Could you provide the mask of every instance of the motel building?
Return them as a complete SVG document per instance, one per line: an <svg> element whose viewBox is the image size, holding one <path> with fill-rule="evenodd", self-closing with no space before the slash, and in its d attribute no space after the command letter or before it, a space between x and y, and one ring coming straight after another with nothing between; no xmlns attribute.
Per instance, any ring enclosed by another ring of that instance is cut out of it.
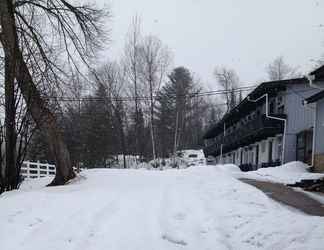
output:
<svg viewBox="0 0 324 250"><path fill-rule="evenodd" d="M308 77L285 80L267 82L263 82L240 103L234 108L223 116L219 122L211 125L204 135L204 141L205 145L204 152L206 157L213 160L215 164L224 163L232 163L237 165L244 171L249 171L264 167L274 167L289 162L298 160L313 166L314 160L313 148L314 146L314 129L315 109L304 104L305 100L322 91L311 85L311 79L317 78L313 71Z"/></svg>

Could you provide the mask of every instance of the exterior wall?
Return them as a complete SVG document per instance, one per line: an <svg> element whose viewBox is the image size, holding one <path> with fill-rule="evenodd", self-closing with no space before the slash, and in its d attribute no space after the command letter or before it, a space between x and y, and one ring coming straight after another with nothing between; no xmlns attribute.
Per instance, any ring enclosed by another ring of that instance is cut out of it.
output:
<svg viewBox="0 0 324 250"><path fill-rule="evenodd" d="M223 156L223 163L240 165L243 164L251 164L255 166L255 169L261 167L262 163L268 163L269 159L270 141L272 141L272 160L274 161L279 160L282 153L279 146L281 143L280 139L281 135L277 135L277 137L271 137L264 140L247 146L243 148L238 149L228 153ZM256 162L257 146L259 146L259 151L258 162ZM217 163L220 163L221 158L217 156ZM242 153L242 163L241 160L241 151ZM263 147L264 151L261 151ZM235 153L235 157L233 156Z"/></svg>
<svg viewBox="0 0 324 250"><path fill-rule="evenodd" d="M256 149L256 145L253 145L252 152L252 164L256 165L257 164L256 159L257 150Z"/></svg>
<svg viewBox="0 0 324 250"><path fill-rule="evenodd" d="M324 172L324 99L321 100L316 103L316 108L315 133L315 142L314 159L314 163L315 171L322 172Z"/></svg>
<svg viewBox="0 0 324 250"><path fill-rule="evenodd" d="M247 164L248 162L248 149L249 148L245 147L243 149L243 164Z"/></svg>
<svg viewBox="0 0 324 250"><path fill-rule="evenodd" d="M265 163L268 162L268 145L269 145L267 140L264 140L258 143L259 145L259 164Z"/></svg>
<svg viewBox="0 0 324 250"><path fill-rule="evenodd" d="M323 99L316 103L316 119L315 121L316 125L315 131L316 129L315 136L316 134L315 143L315 151L313 151L317 154L320 153L324 153L324 111L324 99Z"/></svg>
<svg viewBox="0 0 324 250"><path fill-rule="evenodd" d="M314 111L311 109L307 109L303 104L303 100L313 95L319 91L315 89L310 88L307 82L304 84L298 84L292 85L287 89L284 100L285 106L285 111L287 115L286 141L285 144L285 162L293 161L296 160L296 141L297 137L296 134L304 130L310 129L313 125L314 117Z"/></svg>
<svg viewBox="0 0 324 250"><path fill-rule="evenodd" d="M273 143L273 150L272 159L275 161L279 160L280 161L281 161L282 155L282 135L278 135L278 136L274 138Z"/></svg>

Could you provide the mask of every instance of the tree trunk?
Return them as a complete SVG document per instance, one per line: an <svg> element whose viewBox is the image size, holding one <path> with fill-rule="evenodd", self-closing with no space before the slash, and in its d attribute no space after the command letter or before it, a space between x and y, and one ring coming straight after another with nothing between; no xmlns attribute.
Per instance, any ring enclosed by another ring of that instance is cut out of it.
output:
<svg viewBox="0 0 324 250"><path fill-rule="evenodd" d="M34 84L25 62L23 60L21 52L18 57L17 64L17 68L19 69L19 73L17 76L19 87L21 89L23 96L27 103L29 99L29 108L32 116L42 132L43 132L47 139L50 151L55 161L56 169L56 175L54 179L50 185L62 185L71 179L75 177L75 173L73 171L70 159L70 155L59 128L57 124L56 118L51 112L44 101L41 97L39 92Z"/></svg>
<svg viewBox="0 0 324 250"><path fill-rule="evenodd" d="M142 157L142 153L140 149L139 136L139 115L138 100L137 85L137 81L136 72L135 74L134 84L135 92L135 155L139 154L140 156L141 157ZM136 162L137 164L137 161Z"/></svg>
<svg viewBox="0 0 324 250"><path fill-rule="evenodd" d="M151 78L150 81L150 128L151 132L152 148L153 160L157 159L156 158L155 142L154 127L154 108L153 91L153 84Z"/></svg>
<svg viewBox="0 0 324 250"><path fill-rule="evenodd" d="M126 157L127 152L126 148L126 144L125 135L124 126L121 113L121 108L117 106L119 108L114 108L115 114L117 118L118 122L118 126L120 135L121 142L121 146L123 154L123 165L125 169L127 168ZM136 162L137 164L137 161Z"/></svg>
<svg viewBox="0 0 324 250"><path fill-rule="evenodd" d="M24 60L18 44L13 5L12 0L0 0L0 26L3 28L0 34L0 38L4 51L6 55L10 55L7 59L11 64L14 63L18 85L26 102L34 120L48 140L49 148L52 155L55 161L56 169L56 176L50 185L60 185L64 184L75 176L71 164L69 152L64 142L55 117L50 111L41 96L33 81L32 77Z"/></svg>
<svg viewBox="0 0 324 250"><path fill-rule="evenodd" d="M125 136L124 129L121 125L120 131L122 144L123 160L123 164L125 169L127 168L126 157L127 152L126 147Z"/></svg>
<svg viewBox="0 0 324 250"><path fill-rule="evenodd" d="M4 183L6 190L11 190L17 188L18 184L16 180L18 180L17 176L17 172L15 159L15 146L16 142L15 123L15 99L14 95L15 73L15 52L13 44L8 44L8 49L4 51L5 57L5 97L5 174ZM0 6L0 14L1 27L9 26L9 19L4 17L2 13L3 9L2 5L6 5L3 0ZM4 35L0 32L0 41L2 41ZM16 37L12 38L13 43L16 42ZM9 13L9 11L13 13L12 7L11 9L7 8Z"/></svg>
<svg viewBox="0 0 324 250"><path fill-rule="evenodd" d="M19 188L18 187L19 181L19 174L16 167L16 130L15 121L16 117L15 98L15 86L14 88L15 81L15 67L14 60L7 60L10 58L15 58L15 55L7 53L5 55L5 183L7 191Z"/></svg>

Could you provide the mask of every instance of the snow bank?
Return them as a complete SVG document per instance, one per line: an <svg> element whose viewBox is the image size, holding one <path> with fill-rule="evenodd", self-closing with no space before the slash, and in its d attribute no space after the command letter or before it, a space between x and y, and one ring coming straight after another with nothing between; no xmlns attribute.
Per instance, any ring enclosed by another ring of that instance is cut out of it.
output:
<svg viewBox="0 0 324 250"><path fill-rule="evenodd" d="M290 184L294 183L303 179L315 179L319 178L324 177L324 174L312 173L309 172L309 166L301 162L294 161L296 162L292 162L282 165L282 166L266 168L261 168L256 171L247 172L245 173L241 173L238 177L255 179L281 183L286 184Z"/></svg>
<svg viewBox="0 0 324 250"><path fill-rule="evenodd" d="M220 169L220 170L232 173L242 172L238 166L233 164L222 164L224 165L218 164L220 165L216 165L215 168Z"/></svg>
<svg viewBox="0 0 324 250"><path fill-rule="evenodd" d="M302 162L296 161L292 161L294 162L290 162L283 165L281 167L282 170L287 172L302 173L309 173L310 166Z"/></svg>
<svg viewBox="0 0 324 250"><path fill-rule="evenodd" d="M21 191L9 192L0 196L0 248L4 250L15 250L19 249L30 250L56 249L73 250L77 249L98 250L131 250L135 249L148 250L186 250L229 249L252 250L261 249L310 250L323 249L324 218L308 216L292 210L273 201L260 191L253 187L243 183L232 176L231 167L223 169L215 166L201 166L178 170L174 169L161 171L106 169L96 169L83 171L77 179L67 186L55 187L44 187L41 183L46 179L26 182Z"/></svg>

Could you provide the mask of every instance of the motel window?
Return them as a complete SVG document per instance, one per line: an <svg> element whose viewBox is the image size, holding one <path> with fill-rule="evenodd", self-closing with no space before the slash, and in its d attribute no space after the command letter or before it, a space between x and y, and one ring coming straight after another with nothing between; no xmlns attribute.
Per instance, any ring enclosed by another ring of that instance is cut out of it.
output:
<svg viewBox="0 0 324 250"><path fill-rule="evenodd" d="M276 113L275 112L275 103L272 101L270 104L270 114Z"/></svg>
<svg viewBox="0 0 324 250"><path fill-rule="evenodd" d="M278 112L279 114L283 114L284 112L284 105L283 105L279 107L278 108Z"/></svg>
<svg viewBox="0 0 324 250"><path fill-rule="evenodd" d="M280 96L278 97L277 98L277 111L279 114L283 114L284 112L284 105L283 98L284 97Z"/></svg>

